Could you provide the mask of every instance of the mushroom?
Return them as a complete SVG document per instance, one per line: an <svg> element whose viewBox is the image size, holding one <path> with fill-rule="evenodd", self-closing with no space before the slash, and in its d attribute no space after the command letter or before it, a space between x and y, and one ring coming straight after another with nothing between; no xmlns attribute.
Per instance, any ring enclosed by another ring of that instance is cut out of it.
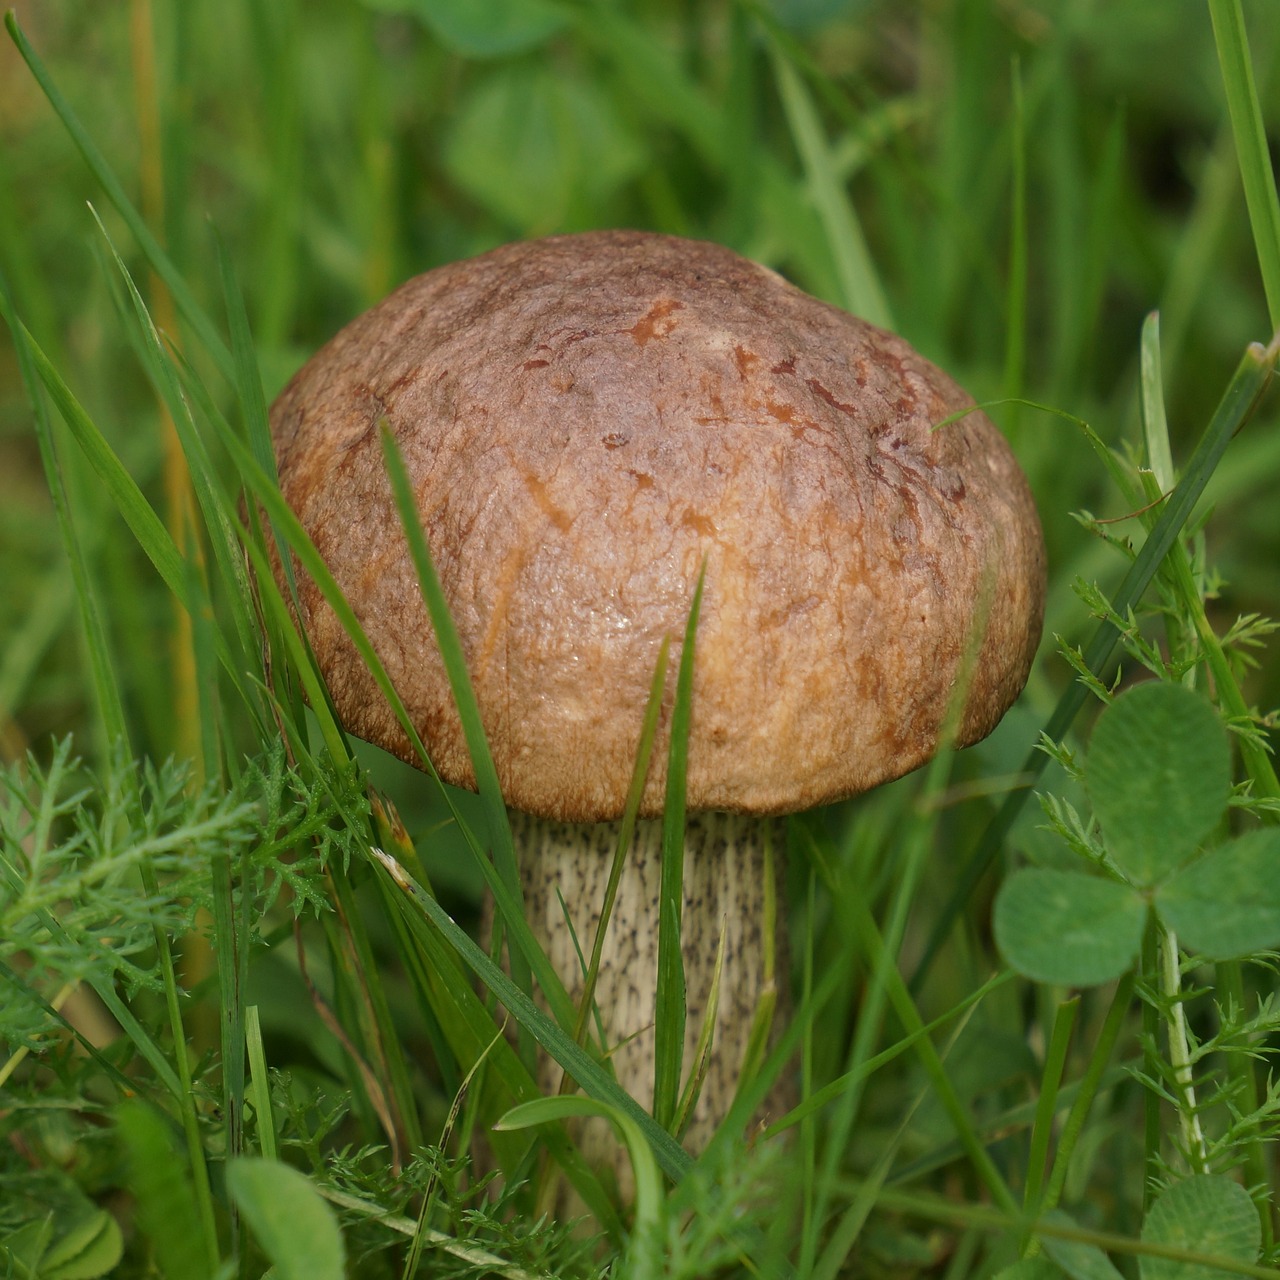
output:
<svg viewBox="0 0 1280 1280"><path fill-rule="evenodd" d="M631 231L605 231L515 244L417 276L340 332L293 379L270 412L281 489L349 598L445 780L474 788L472 765L384 472L377 423L386 418L406 462L429 545L465 652L485 729L516 834L529 921L572 995L582 990L581 962L563 922L562 897L588 950L636 752L650 681L664 636L678 649L700 571L706 578L696 639L688 765L683 937L689 1013L686 1070L706 1007L721 929L727 940L710 1067L685 1143L696 1150L724 1116L736 1087L752 1013L766 992L763 836L771 817L838 801L912 770L933 756L970 637L979 637L956 737L961 746L986 736L1022 689L1040 635L1044 590L1043 540L1028 486L999 430L978 410L937 428L973 401L901 339L805 294L771 271L712 244ZM646 1105L652 1097L660 836L643 823L619 891L596 999L620 1084ZM301 614L340 715L353 733L415 764L413 750L332 611L305 576L297 583ZM652 820L663 808L670 687L640 813Z"/></svg>

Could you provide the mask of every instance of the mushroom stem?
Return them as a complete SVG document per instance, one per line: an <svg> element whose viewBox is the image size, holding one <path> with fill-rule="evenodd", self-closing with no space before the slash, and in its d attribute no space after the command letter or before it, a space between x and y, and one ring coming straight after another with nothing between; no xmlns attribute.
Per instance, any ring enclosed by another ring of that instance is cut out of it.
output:
<svg viewBox="0 0 1280 1280"><path fill-rule="evenodd" d="M681 1089L687 1084L711 998L720 939L724 934L724 954L710 1050L699 1097L683 1135L684 1146L695 1152L703 1148L731 1105L749 1055L758 1010L775 1010L786 989L786 946L774 906L782 868L781 828L765 818L706 811L691 815L686 826L681 937L686 989L686 1014ZM624 866L604 944L594 1002L600 1018L589 1021L590 1035L602 1024L606 1049L620 1085L648 1110L654 1094L662 826L657 820L639 822ZM520 856L526 911L530 926L575 1002L584 990L584 958L591 954L621 823L578 824L548 821L511 811L512 826ZM612 1164L626 1184L625 1163L604 1125L588 1126L580 1135L586 1157L600 1165ZM540 1069L540 1084L547 1093L560 1088L560 1067L547 1060Z"/></svg>

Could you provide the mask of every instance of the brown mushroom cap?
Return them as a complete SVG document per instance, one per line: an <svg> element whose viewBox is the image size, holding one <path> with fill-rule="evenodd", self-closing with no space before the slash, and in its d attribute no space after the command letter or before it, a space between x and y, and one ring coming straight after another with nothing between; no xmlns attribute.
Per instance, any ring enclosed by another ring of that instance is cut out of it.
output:
<svg viewBox="0 0 1280 1280"><path fill-rule="evenodd" d="M555 820L594 821L621 815L661 638L679 647L703 559L708 566L697 643L687 782L690 808L770 813L795 811L857 793L913 769L931 756L979 603L990 606L959 734L963 744L987 734L1022 688L1039 638L1044 596L1043 539L1028 487L1001 433L978 411L938 430L938 421L972 403L959 386L897 337L802 293L774 273L713 244L617 230L519 243L417 276L343 330L297 374L270 414L283 492L347 594L446 780L475 785L467 748L385 477L377 424L385 414L407 462L425 531L465 652L503 792L512 806ZM306 578L299 582L302 612L340 714L350 731L413 762L412 749L335 617ZM656 750L642 811L661 811L666 753Z"/></svg>

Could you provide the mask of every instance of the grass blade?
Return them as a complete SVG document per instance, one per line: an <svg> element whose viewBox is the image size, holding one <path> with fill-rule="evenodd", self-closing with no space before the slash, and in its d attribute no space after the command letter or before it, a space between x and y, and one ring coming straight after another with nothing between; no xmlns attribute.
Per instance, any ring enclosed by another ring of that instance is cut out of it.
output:
<svg viewBox="0 0 1280 1280"><path fill-rule="evenodd" d="M942 1059L929 1036L917 1035L913 1048L941 1103L971 1164L996 1203L1012 1215L1018 1212L1017 1202L973 1125L971 1117L946 1073ZM891 955L886 952L885 942L866 903L859 897L850 904L873 971L882 974L889 998L905 1030L909 1033L920 1033L924 1023Z"/></svg>
<svg viewBox="0 0 1280 1280"><path fill-rule="evenodd" d="M1059 1093L1072 1033L1079 1009L1080 999L1078 995L1061 1002L1058 1006L1042 1073L1029 1150L1026 1182L1023 1199L1024 1212L1031 1218L1038 1214L1054 1120L1057 1110Z"/></svg>
<svg viewBox="0 0 1280 1280"><path fill-rule="evenodd" d="M384 461L409 549L464 732L483 805L495 865L523 919L523 897L507 811L460 640L427 545L411 483L392 430L385 419L380 420L380 430ZM513 952L511 959L513 977L524 992L530 991L530 969L523 957Z"/></svg>
<svg viewBox="0 0 1280 1280"><path fill-rule="evenodd" d="M1130 972L1118 983L1102 1029L1064 1125L1048 1180L1038 1206L1041 1214L1053 1209L1058 1204L1065 1182L1072 1156L1124 1023L1133 993L1134 977Z"/></svg>
<svg viewBox="0 0 1280 1280"><path fill-rule="evenodd" d="M68 428L138 543L169 589L188 611L201 606L190 596L191 581L184 558L168 530L102 434L27 330L12 312L4 292L0 288L0 312L29 354L33 366ZM238 681L238 665L232 658L221 632L215 634L215 642L223 667Z"/></svg>
<svg viewBox="0 0 1280 1280"><path fill-rule="evenodd" d="M587 964L584 984L574 1035L575 1042L581 1045L593 1005L606 936L626 860L634 835L638 812L648 774L666 680L669 650L669 637L663 636L642 724L638 750L619 831L618 841L606 886L590 958Z"/></svg>
<svg viewBox="0 0 1280 1280"><path fill-rule="evenodd" d="M295 514L286 504L276 484L259 467L246 446L232 435L224 441L253 497L279 525L287 544L331 607L383 694L428 774L440 788L440 792L511 930L511 935L535 973L558 1023L569 1028L575 1023L573 1005L548 960L535 941L504 878L499 875L431 763L429 754L401 699L347 599ZM242 528L243 542L254 564L264 601L270 601L293 661L305 683L313 710L327 708L320 721L334 760L346 760L350 755L324 689L277 588L266 556Z"/></svg>
<svg viewBox="0 0 1280 1280"><path fill-rule="evenodd" d="M128 736L122 702L108 642L89 568L72 517L50 420L37 377L40 366L38 347L14 312L7 282L0 276L0 311L12 332L19 368L33 417L40 454L49 491L53 501L62 542L70 564L102 730L109 750L120 744L127 750Z"/></svg>
<svg viewBox="0 0 1280 1280"><path fill-rule="evenodd" d="M1140 347L1140 410L1147 461L1161 491L1166 493L1173 488L1176 480L1170 445L1164 398L1160 341L1160 318L1156 311L1146 317L1143 326Z"/></svg>
<svg viewBox="0 0 1280 1280"><path fill-rule="evenodd" d="M249 607L249 588L232 523L232 507L205 443L198 430L182 388L178 374L138 288L95 210L94 216L110 250L132 306L135 323L131 328L139 340L139 356L144 370L166 408L181 445L190 482L196 494L208 538L227 591L242 652L250 655L258 650ZM189 595L198 607L189 611L194 623L208 610L208 588L199 559L185 559L187 582L200 588Z"/></svg>
<svg viewBox="0 0 1280 1280"><path fill-rule="evenodd" d="M704 1014L691 1060L690 1072L671 1126L672 1132L683 1138L692 1119L710 1063L713 1037L718 1010L725 951L727 920L721 930ZM742 1076L748 1076L748 1069L753 1070L762 1054L754 1041L750 1044L752 1052L745 1058Z"/></svg>
<svg viewBox="0 0 1280 1280"><path fill-rule="evenodd" d="M1177 540L1172 544L1163 571L1171 590L1179 596L1185 615L1192 621L1205 663L1213 679L1216 697L1229 721L1239 728L1252 727L1254 719L1219 638L1208 617L1201 583L1197 582L1186 548ZM1174 477L1162 389L1158 318L1153 313L1143 327L1140 401L1144 435L1151 471L1140 475L1143 503L1142 522L1149 531L1156 523L1155 509L1174 483ZM1257 797L1280 798L1280 782L1267 749L1253 733L1237 732L1236 741Z"/></svg>
<svg viewBox="0 0 1280 1280"><path fill-rule="evenodd" d="M13 313L5 282L0 280L0 307L13 333L21 369L31 402L48 483L55 502L65 546L72 565L104 732L110 749L128 751L128 737L120 695L95 598L66 501L48 416L35 384L35 372L39 367L35 345ZM191 1162L202 1234L213 1259L217 1254L214 1212L191 1086L190 1065L184 1051L176 1056L180 1088L177 1099ZM154 932L156 949L161 963L166 1007L175 1044L184 1045L185 1041L172 951L168 937L157 927ZM159 896L155 873L145 860L139 868L145 892L154 899ZM168 535L139 492L137 499L168 539Z"/></svg>
<svg viewBox="0 0 1280 1280"><path fill-rule="evenodd" d="M277 1159L277 1142L269 1080L258 1005L254 1004L245 1009L246 1046L249 1068L249 1094L253 1105L259 1153L267 1159Z"/></svg>
<svg viewBox="0 0 1280 1280"><path fill-rule="evenodd" d="M537 1042L573 1077L590 1097L611 1104L638 1124L665 1174L678 1182L688 1170L691 1160L676 1141L579 1046L520 991L492 960L406 872L395 859L376 848L369 852L420 913L437 927L464 962L524 1026L528 1026Z"/></svg>
<svg viewBox="0 0 1280 1280"><path fill-rule="evenodd" d="M5 24L14 43L98 182L134 237L151 267L161 279L202 346L229 381L234 381L234 368L232 358L211 320L199 306L183 278L130 201L111 168L61 93L19 26L14 11L5 14Z"/></svg>
<svg viewBox="0 0 1280 1280"><path fill-rule="evenodd" d="M1012 65L1011 79L1012 91L1012 196L1010 250L1006 304L1006 340L1003 383L1005 398L1013 400L1022 395L1026 376L1026 351L1028 284L1027 176L1025 111L1020 63L1015 58ZM1016 438L1020 407L1014 404L1008 419L1010 434Z"/></svg>
<svg viewBox="0 0 1280 1280"><path fill-rule="evenodd" d="M684 637L671 722L662 837L662 858L659 894L660 906L655 1013L655 1076L653 1115L660 1125L670 1130L678 1103L686 1024L686 993L681 941L686 803L686 777L696 633L706 574L705 559L694 592Z"/></svg>
<svg viewBox="0 0 1280 1280"><path fill-rule="evenodd" d="M561 1029L576 1027L576 1013L561 980L531 932L524 913L523 896L509 820L460 640L430 555L409 477L391 429L384 419L380 427L384 459L401 522L465 734L485 814L493 862L480 854L479 865L494 894L497 912L515 946L508 947L508 960L513 981L526 997L531 993L531 974L536 973L538 983ZM522 1056L531 1063L532 1048L525 1025L520 1021Z"/></svg>
<svg viewBox="0 0 1280 1280"><path fill-rule="evenodd" d="M731 173L732 156L724 146L732 128L718 99L693 80L676 57L642 24L616 5L594 0L574 6L577 33L586 47L599 51L611 64L633 107L681 134L711 172ZM762 219L795 262L799 272L815 291L828 297L834 269L821 223L800 185L767 149L757 151L757 185L754 195Z"/></svg>
<svg viewBox="0 0 1280 1280"><path fill-rule="evenodd" d="M230 257L220 236L215 236L224 300L232 342L237 396L244 430L252 453L262 471L268 476L278 479L269 422L269 416L243 296L238 284ZM296 607L297 597L292 564L277 524L270 522L274 542Z"/></svg>
<svg viewBox="0 0 1280 1280"><path fill-rule="evenodd" d="M799 73L775 44L771 49L775 75L786 114L826 236L836 267L841 305L854 314L883 327L892 328L892 316L856 214L845 190L836 179L836 168L815 106Z"/></svg>
<svg viewBox="0 0 1280 1280"><path fill-rule="evenodd" d="M997 973L951 1008L909 1033L875 1056L861 1060L858 1065L807 1096L800 1104L771 1124L762 1135L766 1138L788 1129L842 1096L851 1086L860 1083L898 1058L924 1036L929 1036L982 1001L993 992L1014 979L1013 971L1005 969Z"/></svg>
<svg viewBox="0 0 1280 1280"><path fill-rule="evenodd" d="M1273 332L1280 331L1280 204L1261 109L1256 90L1240 0L1209 0L1209 8L1242 180Z"/></svg>
<svg viewBox="0 0 1280 1280"><path fill-rule="evenodd" d="M555 1097L538 1099L514 1108L500 1119L494 1127L500 1130L533 1127L573 1118L599 1116L608 1120L628 1151L634 1176L635 1208L626 1272L637 1278L659 1275L662 1256L662 1231L665 1224L665 1201L660 1174L642 1132L631 1117L611 1106L592 1099Z"/></svg>

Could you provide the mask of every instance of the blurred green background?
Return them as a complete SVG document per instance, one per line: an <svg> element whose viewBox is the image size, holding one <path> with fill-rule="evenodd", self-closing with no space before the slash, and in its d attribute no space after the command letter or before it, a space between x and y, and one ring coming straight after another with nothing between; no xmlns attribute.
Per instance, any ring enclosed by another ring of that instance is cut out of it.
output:
<svg viewBox="0 0 1280 1280"><path fill-rule="evenodd" d="M782 271L805 289L899 331L992 408L1032 480L1050 548L1050 596L1044 643L1023 704L990 741L961 758L935 842L941 865L967 849L986 796L1002 792L1072 674L1053 637L1078 645L1095 628L1072 583L1116 584L1127 561L1072 516L1088 510L1120 541L1136 528L1075 418L1122 452L1138 443L1139 330L1158 309L1174 462L1189 457L1246 345L1270 329L1205 0L216 0L24 0L17 20L207 314L223 318L218 238L244 290L267 398L337 329L411 275L512 239L591 227L634 226L717 240ZM224 414L238 422L236 395L190 332L10 41L0 38L0 265L18 312L188 553L207 537L192 516L183 460L120 314L119 276L87 201L97 212L167 337L196 367ZM75 750L99 767L107 757L68 564L11 343L0 340L0 760L49 755L50 736L75 735ZM67 433L59 433L59 459L138 758L200 759L202 725L191 629ZM1242 612L1280 613L1280 399L1273 395L1226 452L1201 515L1219 634ZM1048 997L1011 988L989 1001L951 1060L966 1097L990 1090L999 1134L1038 1070L1029 1046L1051 1018ZM845 874L875 909L894 892L917 785L910 781L826 814L832 829L857 810L839 842ZM839 1074L866 973L839 894L810 900L806 956L847 982L813 1053L815 1085ZM1130 1231L1143 1180L1134 1087L1127 1081L1083 1147L1099 1218ZM256 958L250 1000L261 1000L273 1067L315 1062L338 1076L341 1052L274 951ZM976 893L957 963L939 966L926 1012L951 1009L992 971L986 890ZM1268 134L1280 139L1280 4L1253 0L1243 6ZM896 1066L878 1078L847 1163L875 1160L917 1086ZM242 703L225 680L209 698L225 760L263 748ZM434 821L406 767L368 749L374 783L392 792L416 837ZM452 911L474 923L476 876L448 870L452 836L432 830L432 873ZM930 1096L907 1154L939 1159L952 1195L951 1130ZM1263 709L1280 704L1280 659L1273 644L1247 677L1246 698ZM450 1098L415 1043L405 1052L431 1084L425 1112L437 1128ZM210 998L191 1002L192 1043L214 1044L219 1010ZM834 1176L857 1099L830 1124ZM948 875L928 873L919 899L948 895ZM1014 846L1034 841L1030 805ZM1082 1028L1106 1012L1086 995ZM401 1014L405 984L389 978Z"/></svg>
<svg viewBox="0 0 1280 1280"><path fill-rule="evenodd" d="M1207 9L1199 0L925 0L633 0L272 0L45 0L17 5L18 20L202 302L221 314L213 234L223 237L246 294L268 396L337 328L411 274L514 238L599 226L637 226L718 240L783 271L806 289L895 327L982 399L1021 395L1089 421L1110 444L1135 438L1138 335L1145 312L1160 308L1175 461L1191 449L1246 342L1267 337L1266 313L1236 169ZM142 283L143 261L9 41L0 46L0 263L29 326L148 492L177 519L179 485L166 475L166 431L114 310L91 200ZM0 746L8 757L91 719L71 589L10 344L0 347ZM102 591L141 752L185 754L181 653L170 602L70 449L67 476ZM1052 590L1047 631L1078 639L1089 626L1069 587L1075 574L1113 582L1123 565L1070 518L1075 509L1123 515L1075 425L1029 407L993 409L1033 479L1050 543ZM1231 449L1212 487L1209 558L1222 571L1221 616L1277 608L1280 445L1273 403ZM1280 136L1280 7L1268 1L1245 5L1256 73L1271 135ZM1047 643L1030 695L1040 709L1069 676ZM1280 665L1268 654L1248 693L1263 706L1277 701ZM156 320L181 344L171 304L152 291Z"/></svg>

